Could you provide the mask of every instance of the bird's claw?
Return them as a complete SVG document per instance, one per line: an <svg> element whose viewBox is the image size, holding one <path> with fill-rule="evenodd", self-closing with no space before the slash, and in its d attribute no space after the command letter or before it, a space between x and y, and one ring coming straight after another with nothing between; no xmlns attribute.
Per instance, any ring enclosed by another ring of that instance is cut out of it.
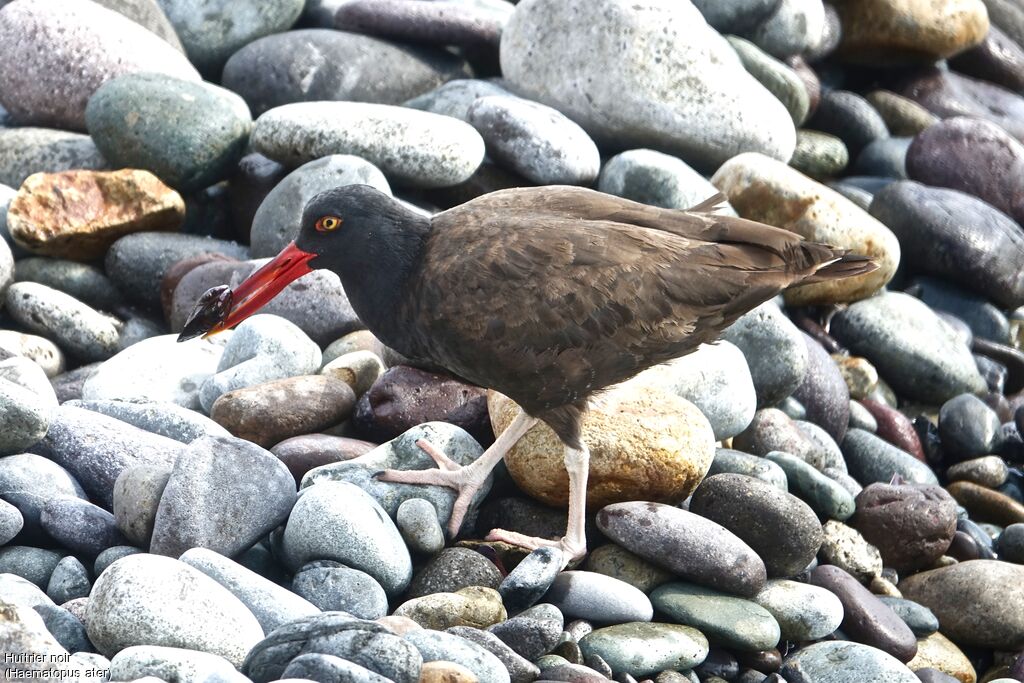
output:
<svg viewBox="0 0 1024 683"><path fill-rule="evenodd" d="M585 540L571 539L567 536L555 540L529 536L518 532L514 532L501 529L494 529L487 535L486 540L506 543L524 548L531 551L535 550L541 547L555 547L562 551L563 557L563 570L568 563L582 559L587 554Z"/></svg>

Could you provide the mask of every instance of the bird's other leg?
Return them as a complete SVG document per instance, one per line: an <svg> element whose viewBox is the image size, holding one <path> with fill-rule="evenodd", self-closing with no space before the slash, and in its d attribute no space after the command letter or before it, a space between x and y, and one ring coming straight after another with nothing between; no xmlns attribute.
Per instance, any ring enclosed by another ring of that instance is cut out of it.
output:
<svg viewBox="0 0 1024 683"><path fill-rule="evenodd" d="M486 540L505 542L532 550L542 547L556 547L563 551L563 562L580 559L586 554L585 519L587 485L589 473L589 451L585 443L581 443L578 449L566 444L564 452L564 461L569 480L569 504L567 530L564 536L559 540L544 539L499 529L492 530Z"/></svg>
<svg viewBox="0 0 1024 683"><path fill-rule="evenodd" d="M410 470L385 470L377 475L377 479L389 482L445 486L456 490L457 494L449 521L449 532L452 539L456 536L474 497L493 469L522 436L536 423L537 419L520 411L511 424L497 437L495 441L482 455L469 465L461 466L431 444L421 439L416 443L437 465L438 469Z"/></svg>

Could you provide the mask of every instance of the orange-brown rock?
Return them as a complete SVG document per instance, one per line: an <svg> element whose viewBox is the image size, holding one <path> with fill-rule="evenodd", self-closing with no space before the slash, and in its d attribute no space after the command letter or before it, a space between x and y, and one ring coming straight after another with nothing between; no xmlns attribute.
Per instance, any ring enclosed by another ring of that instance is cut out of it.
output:
<svg viewBox="0 0 1024 683"><path fill-rule="evenodd" d="M431 661L423 664L420 673L419 683L478 683L478 677L462 665L447 661Z"/></svg>
<svg viewBox="0 0 1024 683"><path fill-rule="evenodd" d="M85 261L102 258L111 244L123 235L144 231L172 231L179 228L184 218L185 206L181 196L148 171L132 169L107 172L84 170L33 174L26 179L10 204L7 215L8 227L13 238L18 244L35 253L54 257Z"/></svg>
<svg viewBox="0 0 1024 683"><path fill-rule="evenodd" d="M210 416L234 435L268 448L290 437L319 432L339 424L351 414L356 398L351 388L342 381L326 376L300 376L270 381L225 393L214 402Z"/></svg>
<svg viewBox="0 0 1024 683"><path fill-rule="evenodd" d="M989 19L983 0L842 0L835 4L840 16L842 31L840 54L849 61L887 66L894 62L930 64L963 51L982 42L988 33Z"/></svg>
<svg viewBox="0 0 1024 683"><path fill-rule="evenodd" d="M1024 506L1010 497L997 491L966 481L958 481L947 485L947 490L960 504L970 512L971 516L979 521L989 522L1003 526L1024 522Z"/></svg>
<svg viewBox="0 0 1024 683"><path fill-rule="evenodd" d="M918 639L918 648L916 656L906 665L913 671L928 668L936 669L957 679L962 683L976 683L977 679L976 671L968 658L955 644L938 631L926 637Z"/></svg>
<svg viewBox="0 0 1024 683"><path fill-rule="evenodd" d="M714 456L715 444L712 428L706 417L689 401L650 386L630 382L610 390L593 399L582 421L582 439L591 453L587 503L593 510L620 501L644 500L676 504L686 498L704 477ZM521 489L541 502L564 507L568 502L568 477L564 464L564 446L546 424L538 423L506 455L505 462L512 477ZM488 407L495 434L500 434L513 420L519 408L513 401L495 392L488 392Z"/></svg>

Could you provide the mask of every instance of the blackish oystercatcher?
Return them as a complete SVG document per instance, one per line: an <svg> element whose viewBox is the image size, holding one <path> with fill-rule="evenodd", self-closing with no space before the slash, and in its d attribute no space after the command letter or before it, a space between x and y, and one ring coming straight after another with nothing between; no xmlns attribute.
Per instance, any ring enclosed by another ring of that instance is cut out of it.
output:
<svg viewBox="0 0 1024 683"><path fill-rule="evenodd" d="M231 292L219 287L197 307L196 320L183 336L229 329L254 313L292 281L315 268L336 271L360 320L384 343L408 357L442 367L470 383L496 390L516 401L523 410L478 460L463 468L427 442L418 444L437 463L437 469L383 472L384 481L448 486L458 491L448 530L455 537L474 494L506 452L539 420L549 425L562 441L570 485L569 522L565 537L556 541L495 529L487 537L527 547L561 547L566 561L585 555L584 518L589 455L579 427L588 397L647 368L688 353L711 341L738 317L792 285L862 275L877 267L869 259L805 240L793 232L713 212L724 200L721 194L687 211L658 208L578 187L555 186L498 190L427 219L367 185L348 185L319 194L305 207L298 239Z"/></svg>

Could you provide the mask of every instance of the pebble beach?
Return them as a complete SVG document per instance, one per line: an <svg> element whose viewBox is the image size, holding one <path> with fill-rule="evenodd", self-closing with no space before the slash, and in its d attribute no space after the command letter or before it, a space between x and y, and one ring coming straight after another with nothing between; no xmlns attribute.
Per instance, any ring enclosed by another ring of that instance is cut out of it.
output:
<svg viewBox="0 0 1024 683"><path fill-rule="evenodd" d="M0 0L0 679L106 683L1024 683L1024 4L1007 0ZM297 280L234 330L178 343L195 302L213 286L236 286L298 237L305 205L326 189L367 184L426 218L498 189L574 185L668 209L688 209L721 192L721 213L764 223L874 260L874 272L794 287L742 316L710 344L607 389L592 399L581 425L590 456L585 558L572 562L553 546L531 551L486 537L495 528L556 540L565 532L569 497L562 442L543 422L527 431L475 497L458 535L448 531L457 494L447 487L383 481L380 472L435 467L417 441L426 440L462 466L474 462L521 413L513 399L403 356L366 329L335 272L321 268Z"/></svg>

